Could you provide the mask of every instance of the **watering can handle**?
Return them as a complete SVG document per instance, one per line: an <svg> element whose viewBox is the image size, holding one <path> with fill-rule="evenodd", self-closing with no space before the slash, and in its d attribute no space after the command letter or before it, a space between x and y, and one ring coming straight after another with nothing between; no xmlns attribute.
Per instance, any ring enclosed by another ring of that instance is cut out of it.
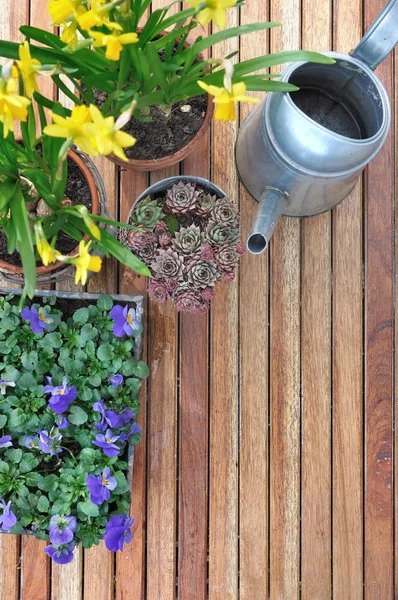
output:
<svg viewBox="0 0 398 600"><path fill-rule="evenodd" d="M350 54L355 58L363 62L374 70L394 48L398 41L398 0L390 0L378 16L368 31L357 46Z"/></svg>

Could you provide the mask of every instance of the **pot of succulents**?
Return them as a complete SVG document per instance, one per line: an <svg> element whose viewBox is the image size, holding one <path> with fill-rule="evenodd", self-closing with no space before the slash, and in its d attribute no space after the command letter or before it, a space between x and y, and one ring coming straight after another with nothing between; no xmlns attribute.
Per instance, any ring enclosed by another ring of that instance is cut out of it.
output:
<svg viewBox="0 0 398 600"><path fill-rule="evenodd" d="M215 284L219 281L232 282L235 277L235 271L246 248L240 241L240 224L237 208L219 187L203 178L191 176L178 176L165 179L149 187L134 203L127 222L137 226L141 231L121 229L119 233L119 240L135 253L153 272L148 288L148 292L151 298L159 302L172 301L178 310L190 312L203 312L207 310L214 295Z"/></svg>
<svg viewBox="0 0 398 600"><path fill-rule="evenodd" d="M37 267L39 276L48 276L49 272L65 265L74 265L76 269L75 282L85 284L89 271L98 272L101 267L101 258L90 253L90 251L113 256L137 272L150 274L144 264L117 241L108 230L97 225L115 225L112 220L99 214L99 200L97 188L103 188L99 175L85 154L94 155L117 152L123 155L123 148L132 143L132 137L119 131L119 126L112 117L105 119L95 106L76 106L68 117L59 103L53 105L52 124L48 126L43 105L32 98L35 92L39 98L36 76L48 70L31 57L29 45L26 41L19 49L19 61L9 61L2 67L0 75L0 201L0 270L6 273L13 271L24 277L26 295L33 296L37 279ZM21 134L18 138L14 133L14 121L19 122ZM124 122L131 115L129 110L119 118ZM83 152L72 148L74 142ZM91 172L96 176L97 186L93 178Z"/></svg>
<svg viewBox="0 0 398 600"><path fill-rule="evenodd" d="M123 544L132 538L131 529L134 519L129 516L134 447L141 439L141 430L135 418L139 409L139 391L141 380L149 375L147 365L139 359L143 300L142 296L115 296L56 292L38 292L38 301L20 311L14 289L1 291L0 302L0 407L0 532L16 534L27 533L50 542L45 551L55 563L66 564L72 560L75 547L79 542L87 549L103 538L109 551L123 550Z"/></svg>
<svg viewBox="0 0 398 600"><path fill-rule="evenodd" d="M219 42L279 25L267 22L226 28L226 9L243 5L239 0L188 0L188 8L172 14L170 8L175 6L175 1L163 8L153 10L147 19L147 13L151 6L151 0L51 0L47 5L54 25L60 28L59 36L28 25L19 28L29 41L41 44L31 44L32 56L44 65L57 65L57 71L51 75L56 85L76 104L96 104L104 113L116 119L133 104L133 114L129 122L123 123L122 132L130 134L137 142L125 150L129 161L121 163L122 158L115 151L107 156L120 165L138 170L154 170L169 166L181 160L191 153L209 125L214 105L216 119L231 120L235 118L234 105L236 101L258 102L246 95L246 91L295 91L296 87L288 83L272 80L279 75L255 72L275 65L297 60L333 63L332 59L320 54L302 51L278 53L244 61L233 66L230 57L216 57L216 47ZM193 30L212 22L221 30L206 37L200 35L188 44L188 38ZM6 41L0 41L0 56L17 59L17 44ZM213 58L204 60L202 53L212 48ZM61 80L60 73L64 73L75 92ZM52 102L46 98L46 106L52 108Z"/></svg>

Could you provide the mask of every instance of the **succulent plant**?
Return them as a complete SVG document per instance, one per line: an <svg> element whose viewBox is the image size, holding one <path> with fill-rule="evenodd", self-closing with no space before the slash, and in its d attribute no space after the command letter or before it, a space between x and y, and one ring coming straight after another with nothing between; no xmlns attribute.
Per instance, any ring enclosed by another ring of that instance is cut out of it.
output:
<svg viewBox="0 0 398 600"><path fill-rule="evenodd" d="M200 259L194 260L187 266L187 271L188 281L196 287L201 288L213 287L220 275L217 265L214 261L206 261Z"/></svg>
<svg viewBox="0 0 398 600"><path fill-rule="evenodd" d="M171 243L172 237L170 233L169 232L165 232L165 233L160 234L158 240L159 238L159 243L161 247L165 247L169 245Z"/></svg>
<svg viewBox="0 0 398 600"><path fill-rule="evenodd" d="M179 288L179 282L175 279L169 279L164 282L166 287L167 291L172 294L174 292Z"/></svg>
<svg viewBox="0 0 398 600"><path fill-rule="evenodd" d="M237 266L239 262L240 256L236 250L236 247L227 245L224 245L216 249L215 254L215 260L220 270L227 272L233 271L233 269Z"/></svg>
<svg viewBox="0 0 398 600"><path fill-rule="evenodd" d="M162 282L152 279L148 286L148 293L150 297L154 300L164 303L168 299L169 295L166 285Z"/></svg>
<svg viewBox="0 0 398 600"><path fill-rule="evenodd" d="M236 227L238 216L238 212L231 202L228 198L224 197L216 201L212 209L210 217L213 220L221 223L234 224Z"/></svg>
<svg viewBox="0 0 398 600"><path fill-rule="evenodd" d="M164 215L162 211L162 207L158 205L158 202L147 197L138 204L133 213L133 219L137 224L149 229L153 229L157 225Z"/></svg>
<svg viewBox="0 0 398 600"><path fill-rule="evenodd" d="M213 245L234 244L238 241L240 236L240 232L239 227L233 227L226 223L219 223L212 220L208 222L206 229L206 237L209 242Z"/></svg>
<svg viewBox="0 0 398 600"><path fill-rule="evenodd" d="M196 211L198 215L206 216L211 212L217 200L217 195L205 194L198 197L196 205Z"/></svg>
<svg viewBox="0 0 398 600"><path fill-rule="evenodd" d="M155 255L158 238L155 233L149 232L140 232L129 230L126 236L127 246L134 251L136 255L146 262L150 261Z"/></svg>
<svg viewBox="0 0 398 600"><path fill-rule="evenodd" d="M200 252L200 256L202 260L213 260L214 258L214 251L210 243L206 242L201 246Z"/></svg>
<svg viewBox="0 0 398 600"><path fill-rule="evenodd" d="M199 312L204 312L208 307L208 303L204 300L199 292L192 290L183 290L176 295L174 300L176 308L180 311Z"/></svg>
<svg viewBox="0 0 398 600"><path fill-rule="evenodd" d="M151 268L158 278L162 280L173 278L178 279L182 276L184 265L183 261L177 253L171 248L166 249L159 249L155 258L151 264Z"/></svg>
<svg viewBox="0 0 398 600"><path fill-rule="evenodd" d="M181 226L180 230L175 233L175 237L173 242L176 249L187 255L191 255L199 251L202 243L204 242L204 235L201 231L199 227L194 224L192 224L185 228Z"/></svg>
<svg viewBox="0 0 398 600"><path fill-rule="evenodd" d="M194 208L197 199L200 193L193 184L180 182L172 186L168 191L166 198L166 204L171 211L175 214L183 214Z"/></svg>

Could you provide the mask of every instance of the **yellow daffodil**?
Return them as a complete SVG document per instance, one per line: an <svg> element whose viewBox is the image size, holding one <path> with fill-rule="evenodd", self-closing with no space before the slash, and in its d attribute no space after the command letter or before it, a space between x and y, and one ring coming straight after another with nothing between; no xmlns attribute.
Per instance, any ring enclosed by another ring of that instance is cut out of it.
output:
<svg viewBox="0 0 398 600"><path fill-rule="evenodd" d="M246 86L243 82L232 84L232 91L230 91L224 87L219 87L211 85L208 85L201 81L197 81L198 85L207 92L214 97L213 101L216 105L215 116L216 120L230 121L235 120L235 101L242 102L258 103L260 99L247 96L245 96L246 90Z"/></svg>
<svg viewBox="0 0 398 600"><path fill-rule="evenodd" d="M106 46L106 57L110 60L119 60L123 45L127 44L138 43L138 36L135 32L120 34L116 33L108 34L104 34L100 32L90 31L89 34L94 40L93 47L101 47Z"/></svg>
<svg viewBox="0 0 398 600"><path fill-rule="evenodd" d="M79 25L83 30L88 30L96 26L100 26L105 25L109 29L113 29L122 30L122 27L118 23L110 22L109 19L109 12L112 7L110 3L104 5L102 0L91 0L90 5L90 9L79 16L77 18Z"/></svg>
<svg viewBox="0 0 398 600"><path fill-rule="evenodd" d="M9 132L14 130L13 125L13 119L16 119L20 121L26 121L28 113L27 108L31 102L28 98L21 96L16 93L17 86L15 79L10 79L7 81L0 79L0 120L3 124L3 135L5 139Z"/></svg>
<svg viewBox="0 0 398 600"><path fill-rule="evenodd" d="M128 160L123 150L125 148L133 146L137 140L128 133L118 130L113 117L103 117L98 108L93 105L90 105L90 112L93 119L93 134L95 130L95 141L97 150L100 154L105 156L112 153L122 160L126 161Z"/></svg>
<svg viewBox="0 0 398 600"><path fill-rule="evenodd" d="M88 275L88 271L99 272L101 268L102 262L101 258L98 256L93 256L89 254L89 249L91 245L92 241L86 243L83 239L79 245L79 256L72 258L70 258L68 262L75 265L76 269L75 284L77 285L81 280L82 286L86 284Z"/></svg>
<svg viewBox="0 0 398 600"><path fill-rule="evenodd" d="M53 124L45 127L43 131L46 135L52 137L69 139L77 144L83 151L92 156L98 155L93 137L93 132L85 126L92 122L90 111L87 106L82 105L80 106L75 106L72 110L71 116L65 118L51 112Z"/></svg>
<svg viewBox="0 0 398 600"><path fill-rule="evenodd" d="M52 0L48 2L48 10L54 24L59 25L64 24L66 19L72 15L74 15L83 0Z"/></svg>
<svg viewBox="0 0 398 600"><path fill-rule="evenodd" d="M89 229L91 236L98 240L102 239L101 238L101 232L99 228L94 222L91 218L87 209L84 205L77 207L77 209L81 215L86 226Z"/></svg>
<svg viewBox="0 0 398 600"><path fill-rule="evenodd" d="M42 261L44 266L48 266L48 264L57 262L56 253L48 242L45 236L40 222L36 222L34 225L35 241L37 249Z"/></svg>
<svg viewBox="0 0 398 600"><path fill-rule="evenodd" d="M77 26L77 21L73 21L72 23L64 25L60 39L71 48L76 48L78 41L78 37L76 32Z"/></svg>
<svg viewBox="0 0 398 600"><path fill-rule="evenodd" d="M25 85L25 92L28 98L32 97L34 91L40 91L35 77L39 74L39 69L41 65L39 61L31 57L29 44L26 40L22 45L19 46L19 54L20 60L13 66L12 73L12 77L18 77L19 73L21 75Z"/></svg>
<svg viewBox="0 0 398 600"><path fill-rule="evenodd" d="M237 0L187 0L188 4L195 8L200 4L206 5L199 13L197 17L198 22L204 27L212 21L221 29L224 29L226 25L226 10L236 5Z"/></svg>

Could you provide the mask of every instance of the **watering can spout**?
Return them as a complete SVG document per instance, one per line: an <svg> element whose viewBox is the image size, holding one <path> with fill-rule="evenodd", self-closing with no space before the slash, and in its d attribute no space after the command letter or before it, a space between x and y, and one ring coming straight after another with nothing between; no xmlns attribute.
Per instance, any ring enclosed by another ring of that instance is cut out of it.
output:
<svg viewBox="0 0 398 600"><path fill-rule="evenodd" d="M287 195L276 188L269 187L264 190L261 195L256 216L252 226L250 234L247 241L247 249L253 254L259 254L265 251L279 218L282 214L286 204Z"/></svg>

